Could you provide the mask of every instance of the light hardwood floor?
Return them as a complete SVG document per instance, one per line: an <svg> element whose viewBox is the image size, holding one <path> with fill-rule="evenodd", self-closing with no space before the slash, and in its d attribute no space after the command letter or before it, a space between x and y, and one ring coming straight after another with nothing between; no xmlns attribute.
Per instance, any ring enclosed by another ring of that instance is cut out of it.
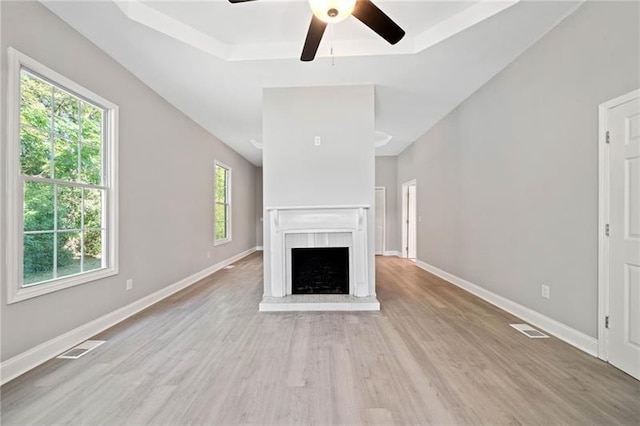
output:
<svg viewBox="0 0 640 426"><path fill-rule="evenodd" d="M413 263L395 258L377 258L377 287L382 309L379 313L257 313L262 291L262 256L256 253L237 263L234 269L220 271L96 337L108 342L79 360L54 359L2 387L2 424L289 424L573 424L640 424L640 383L616 369L556 339L529 339L509 327L514 317L416 267Z"/></svg>

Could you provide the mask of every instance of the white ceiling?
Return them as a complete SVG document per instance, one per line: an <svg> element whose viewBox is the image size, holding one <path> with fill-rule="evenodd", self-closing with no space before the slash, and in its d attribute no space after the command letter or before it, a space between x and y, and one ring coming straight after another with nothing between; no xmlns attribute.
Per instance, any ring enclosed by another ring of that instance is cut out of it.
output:
<svg viewBox="0 0 640 426"><path fill-rule="evenodd" d="M375 84L376 130L392 136L391 141L375 149L378 156L398 154L576 8L582 2L550 1L376 1L377 5L406 30L408 36L392 47L353 17L327 28L315 61L306 63L298 61L312 12L305 1L280 1L266 0L234 5L224 0L194 2L140 1L119 2L103 1L45 1L44 5L105 51L172 104L256 165L260 165L262 88L273 87Z"/></svg>

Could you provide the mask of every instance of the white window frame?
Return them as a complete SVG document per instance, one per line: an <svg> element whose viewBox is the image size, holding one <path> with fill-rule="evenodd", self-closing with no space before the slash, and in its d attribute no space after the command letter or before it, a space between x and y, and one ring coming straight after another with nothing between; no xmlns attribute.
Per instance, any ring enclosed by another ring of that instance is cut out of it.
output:
<svg viewBox="0 0 640 426"><path fill-rule="evenodd" d="M231 197L232 191L232 168L229 166L217 160L214 163L214 218L213 222L214 228L214 245L219 245L228 243L232 241L232 201ZM226 194L227 216L227 236L223 239L216 239L216 231L215 233L216 222L215 209L218 203L215 197L216 193L216 167L222 167L228 171L227 180Z"/></svg>
<svg viewBox="0 0 640 426"><path fill-rule="evenodd" d="M6 207L6 231L5 259L7 291L7 303L10 304L118 274L118 163L118 106L56 72L26 55L9 46L8 51L7 139L5 162L5 176L7 198ZM104 222L106 226L104 237L106 267L101 269L60 278L40 284L23 287L23 261L22 257L23 219L22 181L20 174L20 73L23 68L57 86L104 109L104 119L103 172L106 195L103 205Z"/></svg>

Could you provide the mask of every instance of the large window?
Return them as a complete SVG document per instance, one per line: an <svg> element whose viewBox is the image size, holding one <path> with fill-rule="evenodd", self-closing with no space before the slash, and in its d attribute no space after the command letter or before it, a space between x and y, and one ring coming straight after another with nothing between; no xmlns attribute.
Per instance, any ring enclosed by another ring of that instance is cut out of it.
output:
<svg viewBox="0 0 640 426"><path fill-rule="evenodd" d="M117 107L17 51L10 49L11 82L9 99L12 116L10 124L12 136L9 141L8 169L11 173L9 225L13 239L7 247L15 246L9 280L9 302L15 302L117 273L115 248L116 222L116 183L115 168Z"/></svg>
<svg viewBox="0 0 640 426"><path fill-rule="evenodd" d="M215 206L214 243L219 244L231 241L231 202L230 198L231 190L231 168L221 163L215 162Z"/></svg>

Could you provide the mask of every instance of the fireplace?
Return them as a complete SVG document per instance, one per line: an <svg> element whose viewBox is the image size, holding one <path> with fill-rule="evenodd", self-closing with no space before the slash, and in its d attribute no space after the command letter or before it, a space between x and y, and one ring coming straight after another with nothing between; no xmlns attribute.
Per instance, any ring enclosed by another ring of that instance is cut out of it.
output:
<svg viewBox="0 0 640 426"><path fill-rule="evenodd" d="M349 247L324 247L322 248L292 248L292 294L349 294Z"/></svg>
<svg viewBox="0 0 640 426"><path fill-rule="evenodd" d="M265 221L265 290L259 311L330 310L345 310L350 311L379 310L373 279L373 247L368 238L368 206L364 205L346 206L272 207L265 208L269 219Z"/></svg>

